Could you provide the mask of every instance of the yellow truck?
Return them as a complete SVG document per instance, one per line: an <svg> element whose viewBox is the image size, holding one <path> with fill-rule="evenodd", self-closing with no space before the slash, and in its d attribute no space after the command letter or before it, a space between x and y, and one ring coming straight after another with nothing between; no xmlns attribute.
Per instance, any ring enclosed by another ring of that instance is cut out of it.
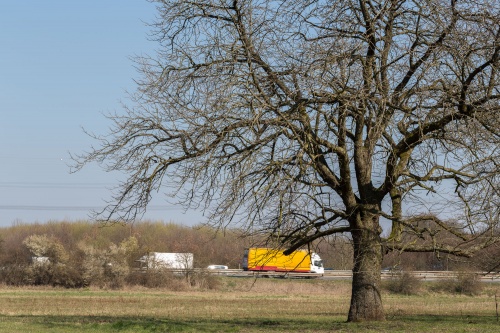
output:
<svg viewBox="0 0 500 333"><path fill-rule="evenodd" d="M275 272L309 273L324 274L324 268L321 259L318 254L310 252L306 250L297 250L288 255L283 255L283 250L267 248L250 248L245 250L243 260L243 270L248 271Z"/></svg>

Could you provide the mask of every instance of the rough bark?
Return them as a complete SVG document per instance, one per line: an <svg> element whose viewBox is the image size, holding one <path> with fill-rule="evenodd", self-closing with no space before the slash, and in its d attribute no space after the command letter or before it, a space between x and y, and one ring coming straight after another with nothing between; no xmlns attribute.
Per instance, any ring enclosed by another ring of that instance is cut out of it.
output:
<svg viewBox="0 0 500 333"><path fill-rule="evenodd" d="M348 321L357 321L384 320L385 318L381 295L381 265L383 257L380 234L381 230L379 226L377 216L372 215L364 217L360 226L352 232L353 245L354 249L354 261L351 302L348 317Z"/></svg>

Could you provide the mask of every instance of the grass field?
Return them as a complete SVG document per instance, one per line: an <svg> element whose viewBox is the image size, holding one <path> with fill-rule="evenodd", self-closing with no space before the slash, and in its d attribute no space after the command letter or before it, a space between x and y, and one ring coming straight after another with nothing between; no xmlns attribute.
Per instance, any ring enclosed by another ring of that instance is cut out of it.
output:
<svg viewBox="0 0 500 333"><path fill-rule="evenodd" d="M417 296L384 295L387 321L379 323L345 323L349 303L350 285L348 281L240 279L222 278L217 291L203 291L177 292L137 288L115 291L94 289L76 290L41 288L17 288L0 286L0 332L156 332L413 332L500 332L500 324L496 319L495 294L500 286L491 284L478 296L465 296L437 293L427 293Z"/></svg>

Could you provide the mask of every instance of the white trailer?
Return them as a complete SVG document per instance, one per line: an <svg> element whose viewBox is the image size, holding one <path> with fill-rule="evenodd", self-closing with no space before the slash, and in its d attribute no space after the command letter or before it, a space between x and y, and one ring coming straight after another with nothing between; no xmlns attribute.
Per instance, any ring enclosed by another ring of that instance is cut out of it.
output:
<svg viewBox="0 0 500 333"><path fill-rule="evenodd" d="M141 269L172 269L185 270L193 268L193 253L171 253L151 252L148 254L143 256L137 261L140 263Z"/></svg>

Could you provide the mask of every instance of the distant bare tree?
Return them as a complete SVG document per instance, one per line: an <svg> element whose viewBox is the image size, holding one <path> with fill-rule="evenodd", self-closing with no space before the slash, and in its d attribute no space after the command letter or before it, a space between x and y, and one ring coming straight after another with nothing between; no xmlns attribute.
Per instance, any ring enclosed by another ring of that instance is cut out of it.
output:
<svg viewBox="0 0 500 333"><path fill-rule="evenodd" d="M351 270L353 266L353 253L352 240L346 235L340 234L324 238L316 244L314 244L314 249L321 254L321 256L325 269L346 270Z"/></svg>
<svg viewBox="0 0 500 333"><path fill-rule="evenodd" d="M100 219L132 221L142 214L155 191L169 192L178 203L208 211L214 223L244 222L250 231L259 231L286 245L289 252L322 237L344 232L351 235L354 252L353 282L349 321L384 319L380 288L380 267L385 251L424 251L466 256L496 241L491 232L499 219L500 119L499 115L500 3L495 0L474 1L442 0L313 0L309 1L157 0L158 18L152 35L160 47L156 56L138 58L140 76L133 102L122 112L108 116L115 124L108 136L96 136L101 145L76 158L76 169L97 160L108 170L122 170L129 175ZM442 231L454 236L441 243L436 236ZM381 237L384 222L391 230L388 237ZM421 227L421 220L432 220L433 228ZM425 238L424 242L409 241L413 239Z"/></svg>

